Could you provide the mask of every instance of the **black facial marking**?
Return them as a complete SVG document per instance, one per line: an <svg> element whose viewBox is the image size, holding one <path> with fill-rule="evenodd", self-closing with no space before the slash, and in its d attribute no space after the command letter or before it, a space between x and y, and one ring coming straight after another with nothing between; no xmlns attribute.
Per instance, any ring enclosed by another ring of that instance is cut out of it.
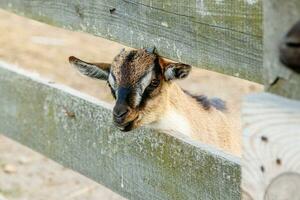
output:
<svg viewBox="0 0 300 200"><path fill-rule="evenodd" d="M119 87L117 91L113 92L116 93L117 93L116 98L116 105L118 104L122 104L128 106L132 108L134 108L136 107L134 99L135 97L135 95L134 95L136 92L134 87Z"/></svg>
<svg viewBox="0 0 300 200"><path fill-rule="evenodd" d="M137 53L137 51L130 51L126 58L126 61L124 62L131 62L134 58Z"/></svg>
<svg viewBox="0 0 300 200"><path fill-rule="evenodd" d="M185 90L183 90L185 93L195 99L205 110L209 110L212 107L216 108L217 110L224 111L226 110L226 106L225 102L221 99L217 98L208 99L206 96L202 95L193 95L189 92Z"/></svg>
<svg viewBox="0 0 300 200"><path fill-rule="evenodd" d="M120 87L117 92L118 93L117 98L117 103L124 103L122 104L126 103L127 105L127 102L129 95L131 92L130 93L130 88L124 87Z"/></svg>
<svg viewBox="0 0 300 200"><path fill-rule="evenodd" d="M161 76L162 74L162 72L161 67L159 63L159 59L158 56L157 56L154 62L155 66L154 67L154 71L156 75L157 76Z"/></svg>
<svg viewBox="0 0 300 200"><path fill-rule="evenodd" d="M156 89L160 86L161 82L160 79L161 81L162 74L161 69L157 58L155 61L155 64L153 68L154 76L151 81L149 85L146 88L143 94L142 95L141 101L139 107L141 108L145 107L148 100L152 97L153 97L153 93L155 89Z"/></svg>
<svg viewBox="0 0 300 200"><path fill-rule="evenodd" d="M142 108L146 106L147 100L149 100L150 96L150 93L152 92L145 90L143 94L142 93L142 97L139 107Z"/></svg>

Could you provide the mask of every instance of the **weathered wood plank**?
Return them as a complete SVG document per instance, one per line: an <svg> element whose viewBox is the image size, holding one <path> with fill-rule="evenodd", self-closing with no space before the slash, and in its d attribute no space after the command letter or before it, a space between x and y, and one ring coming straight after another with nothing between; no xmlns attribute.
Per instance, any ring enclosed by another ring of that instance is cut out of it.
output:
<svg viewBox="0 0 300 200"><path fill-rule="evenodd" d="M300 0L291 0L284 2L284 4L282 0L265 0L264 3L264 46L264 68L265 82L266 90L270 92L275 93L287 97L300 100L300 75L294 72L283 65L279 60L279 47L284 37L291 28L296 22L300 20Z"/></svg>
<svg viewBox="0 0 300 200"><path fill-rule="evenodd" d="M175 1L171 0L116 0L112 1L102 0L71 1L67 0L56 1L46 0L0 0L0 7L37 20L73 30L81 30L137 48L155 45L161 55L174 60L181 61L199 67L208 69L262 83L262 25L261 0L234 0L230 1L192 0Z"/></svg>
<svg viewBox="0 0 300 200"><path fill-rule="evenodd" d="M56 161L93 179L130 199L146 200L161 199L183 200L196 199L218 199L227 200L240 199L240 170L239 159L216 150L203 144L195 143L186 139L175 137L164 133L160 133L150 130L138 130L128 133L119 132L112 124L109 106L72 90L34 78L21 72L12 71L7 68L5 64L0 63L0 108L0 132L39 152Z"/></svg>
<svg viewBox="0 0 300 200"><path fill-rule="evenodd" d="M242 172L242 181L243 199L248 200L280 200L284 199L293 200L300 200L300 145L300 102L289 100L285 98L265 93L261 94L253 95L247 97L244 104L242 113L243 123L243 149Z"/></svg>

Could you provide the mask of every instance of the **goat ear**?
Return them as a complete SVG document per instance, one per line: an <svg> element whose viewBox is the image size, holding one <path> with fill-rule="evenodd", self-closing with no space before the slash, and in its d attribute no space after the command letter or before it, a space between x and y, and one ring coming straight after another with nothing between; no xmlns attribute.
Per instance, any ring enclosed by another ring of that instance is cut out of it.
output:
<svg viewBox="0 0 300 200"><path fill-rule="evenodd" d="M186 64L180 63L174 63L168 62L160 58L160 65L162 68L163 73L165 80L169 81L172 80L177 79L181 79L186 78L189 74L191 70L191 66Z"/></svg>
<svg viewBox="0 0 300 200"><path fill-rule="evenodd" d="M97 79L106 80L108 79L108 77L110 70L110 64L106 63L89 63L81 60L73 56L72 55L69 59L70 64L76 68L80 73L89 77Z"/></svg>

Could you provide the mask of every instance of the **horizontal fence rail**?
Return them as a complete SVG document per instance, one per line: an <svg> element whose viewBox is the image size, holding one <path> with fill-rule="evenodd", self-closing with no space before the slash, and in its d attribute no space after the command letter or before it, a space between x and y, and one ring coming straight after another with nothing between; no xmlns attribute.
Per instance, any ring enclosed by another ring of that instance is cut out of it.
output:
<svg viewBox="0 0 300 200"><path fill-rule="evenodd" d="M45 0L0 0L0 7L43 22L73 30L79 30L116 41L137 48L155 45L161 55L174 60L184 62L194 66L208 69L262 83L262 75L261 71L263 63L262 55L262 0L254 0L217 1L205 0L183 0L179 1L165 0L116 0L112 1L102 0L93 0L77 1L63 0L59 1Z"/></svg>
<svg viewBox="0 0 300 200"><path fill-rule="evenodd" d="M240 183L241 175L239 159L208 146L177 137L147 129L141 129L127 133L119 132L112 124L110 107L106 104L68 88L54 84L20 71L4 63L0 63L0 132L13 139L80 173L108 187L114 191L130 199L143 199L147 200L160 199L184 200L195 199L209 199L236 200L240 199Z"/></svg>

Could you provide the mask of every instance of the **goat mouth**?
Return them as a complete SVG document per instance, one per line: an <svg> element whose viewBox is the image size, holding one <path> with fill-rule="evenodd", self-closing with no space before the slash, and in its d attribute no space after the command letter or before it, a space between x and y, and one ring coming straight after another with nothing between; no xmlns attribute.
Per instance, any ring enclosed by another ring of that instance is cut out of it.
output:
<svg viewBox="0 0 300 200"><path fill-rule="evenodd" d="M127 132L132 130L134 126L134 122L136 120L131 121L121 125L120 124L116 124L116 125L120 131Z"/></svg>

